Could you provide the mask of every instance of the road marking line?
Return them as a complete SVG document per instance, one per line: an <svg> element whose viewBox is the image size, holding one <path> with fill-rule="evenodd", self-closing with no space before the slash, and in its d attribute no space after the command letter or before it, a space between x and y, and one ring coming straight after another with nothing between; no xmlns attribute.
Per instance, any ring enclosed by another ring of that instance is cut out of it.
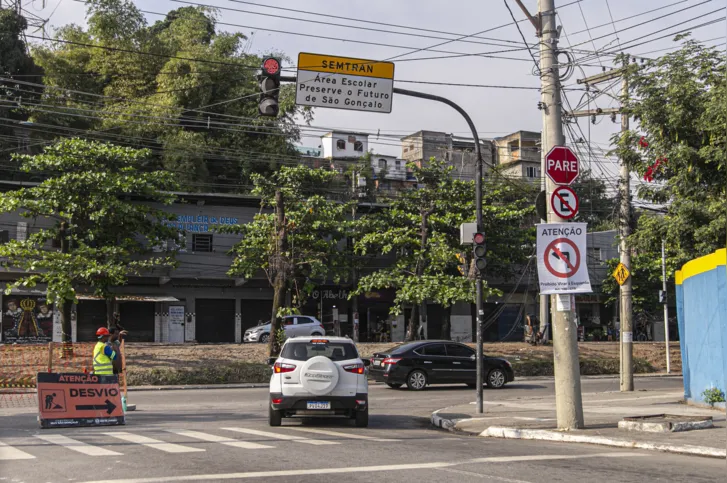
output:
<svg viewBox="0 0 727 483"><path fill-rule="evenodd" d="M90 480L82 483L156 483L209 480L227 480L295 476L322 475L356 473L366 473L396 471L436 469L479 463L523 462L532 461L592 458L609 458L642 457L649 455L637 453L595 453L583 455L529 455L509 457L489 457L451 462L439 462L404 464L354 467L326 468L229 473L167 476L143 478L116 479L112 480Z"/></svg>
<svg viewBox="0 0 727 483"><path fill-rule="evenodd" d="M169 453L203 452L206 449L190 447L172 443L166 443L162 441L126 432L109 432L104 434L119 439L132 443L139 444L155 449Z"/></svg>
<svg viewBox="0 0 727 483"><path fill-rule="evenodd" d="M244 428L234 427L226 427L220 429L231 431L265 437L282 440L292 441L314 445L325 445L340 444L337 442L331 441L307 439L300 436L287 435Z"/></svg>
<svg viewBox="0 0 727 483"><path fill-rule="evenodd" d="M90 456L117 456L123 454L96 446L91 445L59 434L48 434L46 435L35 435L35 437L44 441Z"/></svg>
<svg viewBox="0 0 727 483"><path fill-rule="evenodd" d="M0 460L16 460L31 459L35 459L35 456L25 452L17 449L4 443L0 442Z"/></svg>
<svg viewBox="0 0 727 483"><path fill-rule="evenodd" d="M269 449L275 447L251 442L242 441L201 432L185 430L166 430L169 432L190 438L210 442L218 443L234 447L246 449Z"/></svg>
<svg viewBox="0 0 727 483"><path fill-rule="evenodd" d="M499 481L507 483L533 483L529 481L513 479L491 475L483 474L469 471L461 470L450 468L434 468L438 471L440 471L458 474L465 476L474 477Z"/></svg>
<svg viewBox="0 0 727 483"><path fill-rule="evenodd" d="M286 427L286 429L290 429L292 430L306 432L344 438L364 440L380 442L392 442L401 441L398 439L380 438L369 436L331 431L320 429L313 428L293 427Z"/></svg>

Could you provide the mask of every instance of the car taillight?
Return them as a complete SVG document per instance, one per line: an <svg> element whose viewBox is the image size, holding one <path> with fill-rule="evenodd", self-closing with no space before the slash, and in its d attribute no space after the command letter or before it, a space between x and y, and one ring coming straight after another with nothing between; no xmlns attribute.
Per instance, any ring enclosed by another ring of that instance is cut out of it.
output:
<svg viewBox="0 0 727 483"><path fill-rule="evenodd" d="M272 398L271 400L272 404L281 404L283 399L281 398Z"/></svg>
<svg viewBox="0 0 727 483"><path fill-rule="evenodd" d="M276 362L274 365L274 372L277 373L286 373L291 372L295 370L296 366L292 364Z"/></svg>
<svg viewBox="0 0 727 483"><path fill-rule="evenodd" d="M402 359L400 358L386 358L382 361L382 365L394 365L400 361Z"/></svg>
<svg viewBox="0 0 727 483"><path fill-rule="evenodd" d="M362 364L353 364L349 365L343 366L344 370L351 373L358 374L364 374L365 368L366 367Z"/></svg>

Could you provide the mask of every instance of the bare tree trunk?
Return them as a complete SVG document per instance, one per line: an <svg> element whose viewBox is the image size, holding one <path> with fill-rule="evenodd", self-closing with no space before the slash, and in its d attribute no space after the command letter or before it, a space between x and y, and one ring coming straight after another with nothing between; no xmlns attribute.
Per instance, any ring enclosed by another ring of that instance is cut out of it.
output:
<svg viewBox="0 0 727 483"><path fill-rule="evenodd" d="M418 323L419 315L419 306L420 305L416 304L412 306L411 314L405 339L407 341L411 341L415 340L416 332Z"/></svg>
<svg viewBox="0 0 727 483"><path fill-rule="evenodd" d="M284 254L287 249L287 234L285 224L285 215L284 198L281 191L277 190L275 194L276 210L276 253L273 260L274 270L274 294L271 318L271 326L268 343L268 357L276 356L280 350L280 346L277 340L277 333L280 328L279 321L277 314L279 309L284 302L286 285L287 263Z"/></svg>
<svg viewBox="0 0 727 483"><path fill-rule="evenodd" d="M111 296L106 298L106 306L107 316L106 314L107 322L107 327L110 328L115 324L114 310L115 302L115 296Z"/></svg>
<svg viewBox="0 0 727 483"><path fill-rule="evenodd" d="M428 217L433 213L434 209L430 208L429 210L421 211L421 219L420 230L421 236L420 249L423 253L426 248L428 241ZM417 303L413 306L405 341L411 341L415 339L418 326L418 318L419 307ZM424 273L426 260L420 255L415 271L417 278L421 277Z"/></svg>
<svg viewBox="0 0 727 483"><path fill-rule="evenodd" d="M451 321L452 305L445 308L444 320L442 324L441 335L441 339L446 340L451 340Z"/></svg>
<svg viewBox="0 0 727 483"><path fill-rule="evenodd" d="M65 299L59 303L60 307L62 336L62 343L72 343L72 300Z"/></svg>
<svg viewBox="0 0 727 483"><path fill-rule="evenodd" d="M68 343L72 342L72 323L71 319L72 311L72 301L64 298L60 304L61 315L62 343ZM68 231L68 225L66 221L61 222L59 227L60 247L61 253L70 253L70 241Z"/></svg>

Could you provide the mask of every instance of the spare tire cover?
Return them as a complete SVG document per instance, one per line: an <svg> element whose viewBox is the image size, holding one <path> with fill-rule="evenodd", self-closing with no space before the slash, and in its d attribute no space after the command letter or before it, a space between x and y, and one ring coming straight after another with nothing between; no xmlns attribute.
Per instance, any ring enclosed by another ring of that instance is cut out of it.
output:
<svg viewBox="0 0 727 483"><path fill-rule="evenodd" d="M303 364L300 374L301 385L309 392L315 395L322 396L328 394L334 390L337 385L339 378L338 367L328 358L324 356L317 356L310 359Z"/></svg>

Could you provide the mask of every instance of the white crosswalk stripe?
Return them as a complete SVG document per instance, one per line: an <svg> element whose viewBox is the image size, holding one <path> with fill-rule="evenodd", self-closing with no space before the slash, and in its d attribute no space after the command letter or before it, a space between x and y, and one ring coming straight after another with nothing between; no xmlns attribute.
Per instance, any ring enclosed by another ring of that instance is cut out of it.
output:
<svg viewBox="0 0 727 483"><path fill-rule="evenodd" d="M74 451L90 456L112 456L123 455L120 453L96 446L91 445L59 434L49 434L47 435L35 435L35 437L52 444L59 445Z"/></svg>
<svg viewBox="0 0 727 483"><path fill-rule="evenodd" d="M275 439L287 441L292 441L314 445L328 445L339 444L338 442L323 440L310 439L299 436L269 432L237 427L226 427L220 429L231 431Z"/></svg>
<svg viewBox="0 0 727 483"><path fill-rule="evenodd" d="M383 438L379 438L372 436L344 433L314 428L294 427L286 427L286 429L290 429L296 431L325 435L343 438L373 441L380 442L395 442L401 440L395 439Z"/></svg>
<svg viewBox="0 0 727 483"><path fill-rule="evenodd" d="M168 453L180 453L201 452L205 451L205 449L186 446L162 441L147 437L126 432L108 432L103 434L128 442L136 444L139 444Z"/></svg>
<svg viewBox="0 0 727 483"><path fill-rule="evenodd" d="M25 452L17 449L4 443L0 442L0 461L7 460L16 460L35 459L35 456Z"/></svg>
<svg viewBox="0 0 727 483"><path fill-rule="evenodd" d="M185 430L166 430L172 433L194 439L198 439L204 441L218 443L229 446L246 449L269 449L275 447L262 444L232 439L202 432Z"/></svg>

